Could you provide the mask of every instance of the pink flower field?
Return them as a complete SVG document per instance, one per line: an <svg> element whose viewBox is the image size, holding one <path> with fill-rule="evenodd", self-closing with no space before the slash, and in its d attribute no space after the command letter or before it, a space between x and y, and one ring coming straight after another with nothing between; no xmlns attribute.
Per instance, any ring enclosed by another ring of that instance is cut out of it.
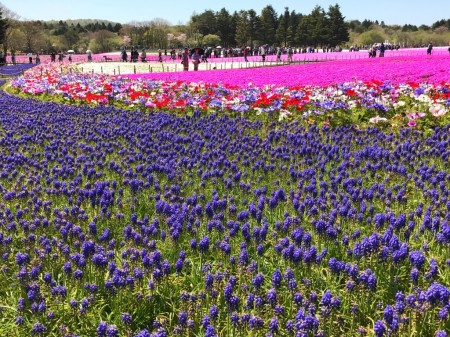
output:
<svg viewBox="0 0 450 337"><path fill-rule="evenodd" d="M189 82L224 83L240 86L246 86L250 84L257 86L273 85L278 86L314 85L325 86L358 80L363 81L377 80L382 81L391 81L395 83L418 82L425 82L435 84L450 81L450 55L444 55L400 57L379 58L371 59L348 59L330 62L322 62L273 67L263 67L254 69L218 70L195 72L152 73L148 74L134 74L124 75L131 79L139 78L170 81L176 80Z"/></svg>

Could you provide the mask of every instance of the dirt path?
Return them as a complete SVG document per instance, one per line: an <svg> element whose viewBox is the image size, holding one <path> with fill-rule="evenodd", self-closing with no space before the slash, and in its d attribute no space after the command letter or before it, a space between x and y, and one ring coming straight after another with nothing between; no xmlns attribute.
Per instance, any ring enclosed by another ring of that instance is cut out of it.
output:
<svg viewBox="0 0 450 337"><path fill-rule="evenodd" d="M136 63L125 62L91 62L89 63L77 63L77 68L84 73L95 72L93 73L116 74L150 73L155 72L172 72L183 71L183 65L179 62L152 62L144 63L140 62ZM234 69L251 68L265 66L270 66L281 65L284 63L276 62L267 62L263 63L254 61L255 62L203 62L199 64L199 71L218 69ZM193 65L190 65L190 71L193 71Z"/></svg>

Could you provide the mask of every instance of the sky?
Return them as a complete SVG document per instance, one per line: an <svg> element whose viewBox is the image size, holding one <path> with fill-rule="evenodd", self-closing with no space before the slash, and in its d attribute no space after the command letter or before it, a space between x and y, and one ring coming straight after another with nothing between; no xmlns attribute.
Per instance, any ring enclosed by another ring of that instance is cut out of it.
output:
<svg viewBox="0 0 450 337"><path fill-rule="evenodd" d="M287 6L290 11L294 10L298 13L309 14L316 5L320 6L326 10L331 5L339 4L342 13L346 20L358 20L362 21L365 19L383 21L388 25L399 24L430 25L439 20L450 18L450 0L333 0L273 0L269 1L261 0L208 0L204 1L174 0L139 0L135 1L125 0L0 0L1 3L24 20L55 20L78 19L99 19L122 23L149 21L156 19L163 19L174 25L188 23L192 14L200 14L207 10L218 11L225 7L231 15L235 11L253 9L259 14L264 7L270 4L278 14L282 14Z"/></svg>

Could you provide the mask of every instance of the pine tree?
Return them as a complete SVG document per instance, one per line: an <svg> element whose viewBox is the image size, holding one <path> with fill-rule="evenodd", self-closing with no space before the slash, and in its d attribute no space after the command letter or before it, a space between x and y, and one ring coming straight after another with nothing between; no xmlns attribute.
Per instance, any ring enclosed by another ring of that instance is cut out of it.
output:
<svg viewBox="0 0 450 337"><path fill-rule="evenodd" d="M296 44L296 39L295 37L297 28L302 16L302 14L296 14L295 10L293 10L290 14L286 36L286 40L287 46L292 46Z"/></svg>
<svg viewBox="0 0 450 337"><path fill-rule="evenodd" d="M279 20L279 24L277 29L276 31L276 35L277 45L285 46L286 44L287 30L285 27L285 25L286 21L284 15L281 15Z"/></svg>
<svg viewBox="0 0 450 337"><path fill-rule="evenodd" d="M5 18L3 18L3 12L0 6L0 43L3 44L6 36L6 31L8 27L8 20Z"/></svg>
<svg viewBox="0 0 450 337"><path fill-rule="evenodd" d="M348 24L344 21L345 17L343 17L340 11L340 8L338 4L334 6L330 6L327 13L328 19L328 26L329 32L327 44L331 46L337 46L345 42L349 41Z"/></svg>
<svg viewBox="0 0 450 337"><path fill-rule="evenodd" d="M237 23L235 39L238 45L241 46L245 47L248 43L250 39L250 32L249 25L248 12L244 10L243 10L239 12L239 19Z"/></svg>
<svg viewBox="0 0 450 337"><path fill-rule="evenodd" d="M261 23L261 43L266 44L273 45L276 41L276 29L278 25L277 15L275 11L272 6L269 5L262 9L260 17Z"/></svg>
<svg viewBox="0 0 450 337"><path fill-rule="evenodd" d="M278 45L285 46L287 46L287 38L288 30L290 19L290 13L288 7L285 7L285 9L284 14L281 15L278 21L278 27L276 31L276 37Z"/></svg>
<svg viewBox="0 0 450 337"><path fill-rule="evenodd" d="M259 39L261 30L261 22L259 17L255 11L251 9L252 10L248 10L249 25L250 33L250 39L249 43L251 47L253 47L256 41Z"/></svg>
<svg viewBox="0 0 450 337"><path fill-rule="evenodd" d="M231 15L229 13L226 8L222 8L217 14L216 12L217 28L217 33L220 37L221 39L221 43L226 47L230 45L231 45L232 35L231 19Z"/></svg>
<svg viewBox="0 0 450 337"><path fill-rule="evenodd" d="M326 15L324 11L320 6L316 6L312 11L310 15L309 14L310 19L310 23L311 31L310 30L311 45L315 47L326 44L326 38L328 34L328 24Z"/></svg>

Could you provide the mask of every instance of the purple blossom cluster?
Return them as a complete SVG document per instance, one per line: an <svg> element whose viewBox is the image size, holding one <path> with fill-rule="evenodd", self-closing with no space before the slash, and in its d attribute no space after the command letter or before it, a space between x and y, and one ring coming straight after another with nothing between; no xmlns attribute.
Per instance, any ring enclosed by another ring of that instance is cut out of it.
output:
<svg viewBox="0 0 450 337"><path fill-rule="evenodd" d="M165 337L175 335L275 335L297 336L354 335L371 330L376 336L405 335L414 327L419 335L442 335L448 327L450 264L447 254L450 242L450 175L448 168L450 153L450 125L437 126L429 133L406 128L397 133L385 133L374 127L363 130L353 127L304 127L296 123L265 123L215 114L178 117L173 114L120 110L110 106L67 106L14 97L0 91L0 263L2 275L0 279L2 330L12 335Z"/></svg>

